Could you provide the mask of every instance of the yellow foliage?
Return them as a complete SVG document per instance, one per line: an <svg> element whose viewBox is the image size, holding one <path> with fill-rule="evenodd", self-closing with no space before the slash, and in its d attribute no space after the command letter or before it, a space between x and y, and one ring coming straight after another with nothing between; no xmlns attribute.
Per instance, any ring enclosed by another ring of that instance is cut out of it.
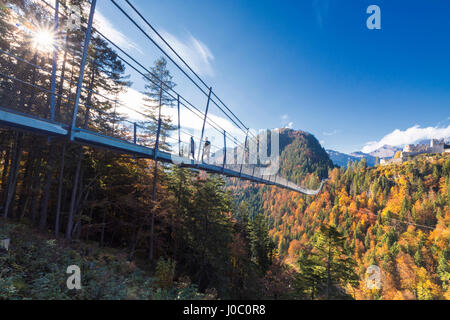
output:
<svg viewBox="0 0 450 320"><path fill-rule="evenodd" d="M438 299L442 296L439 286L432 282L429 275L425 269L422 267L416 271L417 282L416 286L417 298L420 300L429 300Z"/></svg>
<svg viewBox="0 0 450 320"><path fill-rule="evenodd" d="M291 241L289 246L288 253L290 257L295 258L298 254L302 246L300 241L295 239Z"/></svg>

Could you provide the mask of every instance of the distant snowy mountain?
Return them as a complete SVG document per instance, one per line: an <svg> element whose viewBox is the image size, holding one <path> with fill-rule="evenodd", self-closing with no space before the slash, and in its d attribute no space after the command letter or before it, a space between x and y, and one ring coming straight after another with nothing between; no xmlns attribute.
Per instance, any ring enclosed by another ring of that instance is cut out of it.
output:
<svg viewBox="0 0 450 320"><path fill-rule="evenodd" d="M403 148L393 146L385 145L374 151L369 153L370 156L381 158L392 158L395 154L397 151L401 151L402 149Z"/></svg>
<svg viewBox="0 0 450 320"><path fill-rule="evenodd" d="M367 162L367 165L372 166L374 166L376 162L376 156L370 155L372 154L367 154L360 151L358 151L350 154L350 156L360 159L365 158Z"/></svg>
<svg viewBox="0 0 450 320"><path fill-rule="evenodd" d="M347 154L332 150L328 149L326 151L328 154L334 165L336 165L340 167L346 167L348 162L357 160L357 159Z"/></svg>
<svg viewBox="0 0 450 320"><path fill-rule="evenodd" d="M347 166L349 161L359 161L363 158L365 158L368 166L374 166L376 162L376 158L392 158L397 151L401 151L403 148L385 145L380 148L368 154L360 151L357 151L349 154L343 153L333 150L326 150L334 164L340 166Z"/></svg>
<svg viewBox="0 0 450 320"><path fill-rule="evenodd" d="M383 158L392 158L397 151L401 151L404 149L401 147L386 145L381 147L369 153L369 154L359 151L348 154L339 152L334 150L326 150L330 158L334 164L342 167L346 167L349 161L359 161L363 158L365 158L368 166L374 166L376 162L376 158L382 159ZM429 145L431 140L422 140L417 143ZM447 138L444 142L449 143Z"/></svg>
<svg viewBox="0 0 450 320"><path fill-rule="evenodd" d="M376 158L368 154L365 154L361 152L355 152L351 154L347 154L343 153L333 150L326 150L330 158L335 165L342 167L346 167L349 161L353 162L362 160L362 158L365 158L368 166L374 166L376 161Z"/></svg>
<svg viewBox="0 0 450 320"><path fill-rule="evenodd" d="M381 147L369 153L367 153L360 151L353 152L349 154L329 149L325 151L328 153L329 157L334 164L341 167L346 167L349 161L353 162L358 161L365 158L368 166L375 166L377 159L386 159L393 158L398 151L402 151L405 145L401 145L395 146L385 144ZM419 145L430 145L431 139L419 139L410 144ZM450 136L443 139L446 144L450 144Z"/></svg>

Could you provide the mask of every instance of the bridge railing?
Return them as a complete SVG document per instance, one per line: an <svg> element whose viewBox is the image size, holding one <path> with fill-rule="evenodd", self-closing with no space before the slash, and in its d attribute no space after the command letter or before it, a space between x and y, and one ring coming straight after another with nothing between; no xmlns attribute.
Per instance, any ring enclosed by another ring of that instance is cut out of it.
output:
<svg viewBox="0 0 450 320"><path fill-rule="evenodd" d="M74 130L88 130L97 134L156 149L157 136L159 148L170 153L233 171L233 174L255 177L288 186L296 186L292 182L270 173L259 163L252 163L249 154L249 140L257 138L171 46L129 2L127 10L111 0L122 18L115 21L108 20L94 9L97 1L93 0L84 2L81 11L57 1L50 3L44 0L33 1L36 17L31 9L26 16L20 16L20 8L10 5L11 21L0 21L10 32L1 36L6 37L0 46L0 107L8 108L44 119L64 124L68 129L70 140ZM172 79L159 79L156 68L151 68L148 64L162 55L168 60L167 68L173 75L174 86L168 84ZM119 33L123 24L138 35L133 41ZM149 86L165 98L159 100L148 94ZM210 143L209 157L205 153L204 144L207 139ZM76 20L79 25L67 26L70 22Z"/></svg>
<svg viewBox="0 0 450 320"><path fill-rule="evenodd" d="M36 17L31 10L27 16L21 16L21 9L14 5L10 5L11 20L1 22L12 27L16 43L8 47L0 47L0 57L2 65L0 72L0 106L78 128L91 130L100 134L151 147L155 147L157 120L148 117L141 92L144 83L155 85L151 70L138 61L135 54L129 50L135 45L122 40L120 46L96 27L103 23L95 15L95 1L87 2L82 15L76 7L70 8L60 1L50 2L42 0L35 2ZM183 71L178 73L192 81L198 94L187 98L171 88L165 88L163 93L172 99L171 106L161 106L164 113L170 113L168 126L172 126L161 138L179 138L171 145L173 153L179 153L180 146L191 142L187 139L192 136L195 142L195 159L200 160L203 153L203 145L208 136L212 142L210 155L229 153L228 160L234 155L227 150L243 145L243 136L236 138L236 132L225 131L222 126L235 123L242 129L243 124L235 122L240 120L224 113L233 123L214 114L213 106L222 112L227 108L212 90L201 86ZM114 50L115 58L125 67L124 72L131 77L126 80L137 85L129 84L126 88L127 93L132 92L138 103L133 105L128 101L124 102L117 90L111 92L97 88L94 82L99 81L108 82L106 74L97 53L88 52L87 47L91 42L91 47L108 47ZM79 25L67 26L71 20L77 20ZM148 34L135 24L145 35L149 39ZM226 162L225 167L235 168ZM206 106L206 110L202 111L200 105ZM178 114L169 111L178 109ZM218 157L212 157L216 163ZM185 85L182 89L190 90ZM175 61L169 58L179 68ZM194 118L195 126L191 123Z"/></svg>
<svg viewBox="0 0 450 320"><path fill-rule="evenodd" d="M82 13L58 1L52 3L42 0L35 2L37 12L41 14L38 19L30 14L26 16L20 16L21 9L11 4L10 9L14 18L10 21L1 21L14 27L15 39L19 39L14 46L0 48L1 67L0 106L69 125L73 122L75 127L93 130L104 135L122 136L124 140L154 146L155 137L150 145L147 141L152 134L145 131L156 131L157 121L153 119L153 124L148 126L150 130L140 124L149 120L144 113L146 108L143 102L142 88L145 83L155 85L151 69L140 62L136 57L136 52L130 52L134 44L122 39L120 45L99 29L102 17L93 15L91 30L88 17L90 6L87 1ZM221 143L223 131L229 146L239 142L234 133L226 132L222 127L223 119L214 114L213 106L219 107L222 102L212 90L200 87L197 82L193 82L198 95L192 95L192 90L185 86L179 90L189 90L190 100L171 88L166 88L163 93L172 99L171 106L162 106L163 113L170 114L171 125L177 130L169 130L169 136L181 136L180 141L185 143L187 131L196 141L195 159L201 158L203 144L207 136L220 148L225 148L225 143ZM107 81L97 54L86 50L89 43L99 46L108 47L115 51L116 60L121 62L125 68L125 73L131 77L127 81L136 85L128 85L126 89L128 98L132 93L138 104L133 104L123 100L117 92L112 93L98 88L92 83L101 78L103 82ZM43 43L33 44L44 36L50 37L47 49ZM66 27L69 20L78 20L78 29ZM136 122L138 139L134 139L134 128L129 127ZM217 124L217 119L222 120L222 125ZM95 1L90 1L91 6L95 6ZM185 72L177 72L185 77ZM45 29L41 26L54 26ZM146 61L152 60L148 58L146 51ZM178 109L178 113L169 111ZM74 45L75 37L78 45ZM194 118L195 126L191 123Z"/></svg>

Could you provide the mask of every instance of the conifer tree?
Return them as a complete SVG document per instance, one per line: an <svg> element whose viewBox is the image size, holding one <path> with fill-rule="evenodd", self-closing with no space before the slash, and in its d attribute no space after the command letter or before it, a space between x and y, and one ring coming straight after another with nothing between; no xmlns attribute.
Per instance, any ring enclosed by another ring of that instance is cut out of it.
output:
<svg viewBox="0 0 450 320"><path fill-rule="evenodd" d="M163 57L162 57L155 61L154 66L150 68L150 73L146 74L144 78L145 82L145 90L143 93L145 96L144 100L146 103L145 107L146 107L145 113L150 123L146 123L145 127L147 127L151 136L156 137L156 133L158 129L158 121L161 120L160 139L160 148L168 151L167 146L164 142L169 134L170 130L173 130L170 117L163 114L164 108L172 107L175 101L174 94L171 90L177 85L172 80L173 78L167 66L167 60Z"/></svg>
<svg viewBox="0 0 450 320"><path fill-rule="evenodd" d="M344 250L344 237L338 232L334 226L322 226L316 237L314 246L326 269L326 275L325 298L327 299L341 295L338 288L347 284L355 285L358 277L354 270L355 270L355 263L350 254Z"/></svg>

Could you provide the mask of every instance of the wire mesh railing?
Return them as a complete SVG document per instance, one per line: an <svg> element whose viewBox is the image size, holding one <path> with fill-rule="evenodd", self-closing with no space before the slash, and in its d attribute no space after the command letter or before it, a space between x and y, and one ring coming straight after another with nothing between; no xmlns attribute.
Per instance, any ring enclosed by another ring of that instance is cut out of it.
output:
<svg viewBox="0 0 450 320"><path fill-rule="evenodd" d="M99 13L95 14L96 0L82 2L72 6L60 1L34 0L32 6L22 7L18 4L11 4L3 13L1 22L6 32L1 36L5 39L0 46L0 106L68 126L70 140L74 139L73 132L77 130L89 130L103 136L121 140L125 142L164 151L193 161L219 167L249 177L253 177L295 188L294 184L266 170L266 163L250 156L249 142L260 139L230 109L206 83L171 46L130 1L125 0L128 10L117 1L111 0L112 6L123 19L109 22L108 28L115 30L113 37L100 27L105 18ZM132 40L120 37L120 26L126 22L130 24L123 28L133 28L144 42L158 49L152 53L156 60L162 53L175 67L177 86L171 84L170 68L167 64L148 67L142 61L152 60L151 51L140 52Z"/></svg>

